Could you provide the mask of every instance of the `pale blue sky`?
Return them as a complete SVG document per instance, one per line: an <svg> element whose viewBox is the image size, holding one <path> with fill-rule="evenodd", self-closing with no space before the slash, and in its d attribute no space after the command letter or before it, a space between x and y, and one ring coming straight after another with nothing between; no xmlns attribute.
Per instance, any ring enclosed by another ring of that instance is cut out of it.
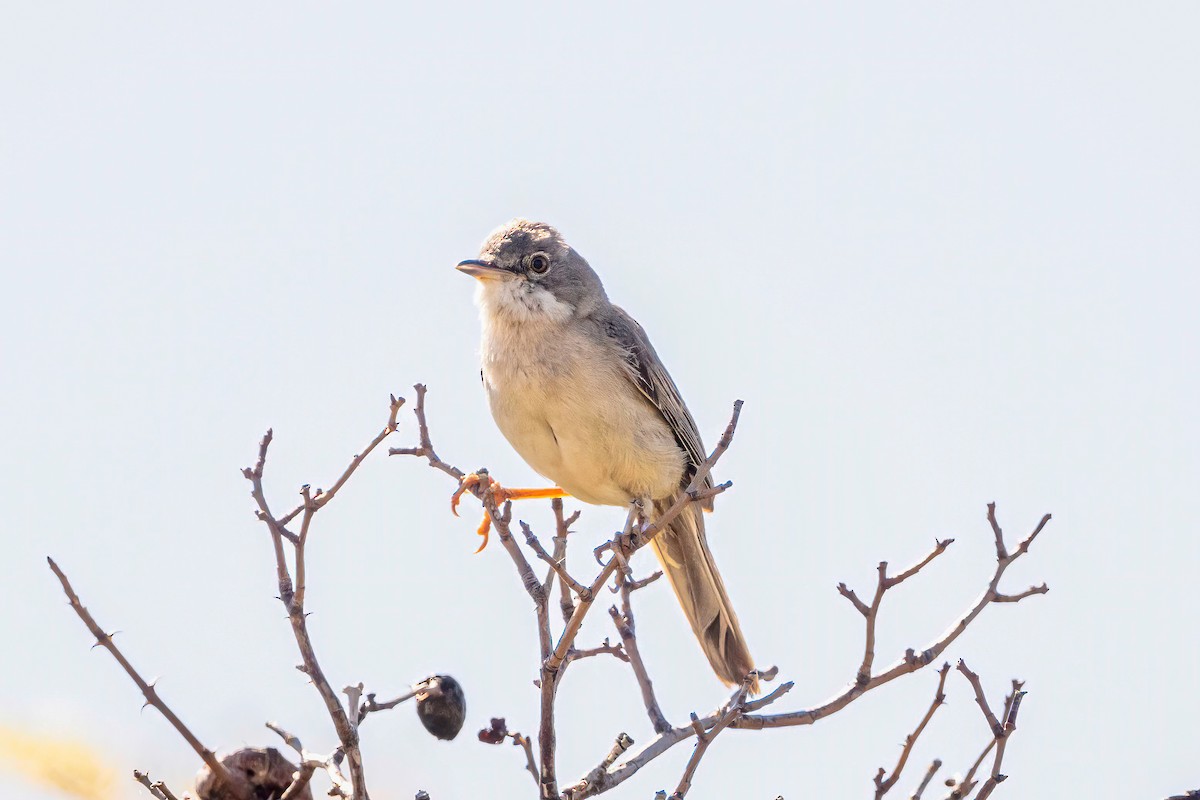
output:
<svg viewBox="0 0 1200 800"><path fill-rule="evenodd" d="M0 723L92 743L122 776L120 798L141 796L123 777L136 766L184 788L197 761L104 652L93 651L43 561L53 553L101 621L210 747L275 743L261 723L276 718L318 750L335 741L317 696L292 667L298 657L275 593L270 549L240 474L267 425L277 431L267 485L279 506L304 482L326 486L385 420L387 395L425 381L439 453L465 469L485 464L513 486L535 480L493 427L479 385L471 281L452 269L496 225L517 214L554 222L604 277L610 295L643 322L712 443L736 397L747 401L737 442L717 473L736 482L709 522L711 540L755 655L798 685L777 711L817 704L850 680L861 652L861 620L833 588L841 579L866 591L879 559L905 564L948 535L959 543L890 601L881 619L880 661L937 636L988 580L993 552L984 507L992 499L1014 537L1049 510L1056 518L1005 586L1050 582L1051 594L987 611L948 655L966 657L996 699L1014 676L1030 691L1005 763L1004 797L1158 797L1198 786L1195 499L1200 478L1197 355L1200 14L1193 4L811 4L764 8L382 5L9 4L0 27L0 209L3 501ZM388 693L435 669L458 676L469 695L467 732L450 745L426 737L409 710L363 728L376 797L529 797L533 789L516 750L481 746L472 736L494 714L529 733L535 721L534 629L528 603L501 548L473 557L475 513L448 515L449 481L414 461L376 457L321 517L311 545L310 622L330 678ZM708 755L692 798L861 798L926 707L937 677L931 670L892 684L813 728L723 735ZM571 780L595 764L621 730L644 742L651 733L626 666L595 660L575 666L562 686L560 774ZM712 709L723 697L664 584L637 598L642 646L671 720ZM950 705L933 720L898 791L909 789L932 756L964 769L988 737L964 680L950 676ZM690 748L682 745L613 795L642 798L674 785ZM619 509L585 509L574 566L622 520ZM0 796L48 800L54 796L0 771ZM612 633L602 611L582 633L585 644ZM549 510L533 505L518 512L545 532ZM407 414L395 445L415 436Z"/></svg>

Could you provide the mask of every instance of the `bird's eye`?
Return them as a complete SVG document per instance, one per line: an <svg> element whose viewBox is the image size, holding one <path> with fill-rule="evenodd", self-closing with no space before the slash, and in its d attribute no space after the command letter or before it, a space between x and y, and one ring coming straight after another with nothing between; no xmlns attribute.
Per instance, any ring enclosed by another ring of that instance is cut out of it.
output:
<svg viewBox="0 0 1200 800"><path fill-rule="evenodd" d="M544 274L550 269L550 261L547 255L539 252L534 254L529 257L528 266L531 272L538 274Z"/></svg>

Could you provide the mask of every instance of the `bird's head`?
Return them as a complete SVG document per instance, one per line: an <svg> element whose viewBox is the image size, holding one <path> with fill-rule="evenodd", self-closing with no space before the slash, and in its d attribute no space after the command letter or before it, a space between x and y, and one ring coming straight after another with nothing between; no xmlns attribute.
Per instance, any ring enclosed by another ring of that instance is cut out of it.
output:
<svg viewBox="0 0 1200 800"><path fill-rule="evenodd" d="M485 316L499 316L516 323L563 323L572 317L585 314L607 299L601 281L582 256L567 244L557 230L547 224L523 219L515 219L494 230L483 243L478 258L459 262L457 269L476 278L479 282L476 300Z"/></svg>

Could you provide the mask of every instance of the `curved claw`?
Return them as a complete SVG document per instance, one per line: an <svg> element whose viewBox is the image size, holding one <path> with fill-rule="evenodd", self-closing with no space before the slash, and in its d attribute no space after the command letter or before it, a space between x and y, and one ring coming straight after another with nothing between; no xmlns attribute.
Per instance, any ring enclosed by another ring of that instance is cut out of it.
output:
<svg viewBox="0 0 1200 800"><path fill-rule="evenodd" d="M463 494L481 482L481 476L477 473L469 473L460 480L460 485L452 495L450 500L451 510L456 517L459 516L457 509Z"/></svg>
<svg viewBox="0 0 1200 800"><path fill-rule="evenodd" d="M560 487L553 487L542 489L507 489L485 474L469 473L461 478L459 486L450 498L451 512L458 517L458 507L463 495L486 481L495 505L499 506L511 500L528 499L546 499L559 498L568 496ZM477 533L483 540L476 552L482 552L488 544L491 525L491 517L485 513L485 517L477 529Z"/></svg>
<svg viewBox="0 0 1200 800"><path fill-rule="evenodd" d="M477 530L477 534L482 537L482 542L474 553L475 554L481 553L485 549L489 542L489 537L491 525L491 520L490 515L485 514L483 519Z"/></svg>

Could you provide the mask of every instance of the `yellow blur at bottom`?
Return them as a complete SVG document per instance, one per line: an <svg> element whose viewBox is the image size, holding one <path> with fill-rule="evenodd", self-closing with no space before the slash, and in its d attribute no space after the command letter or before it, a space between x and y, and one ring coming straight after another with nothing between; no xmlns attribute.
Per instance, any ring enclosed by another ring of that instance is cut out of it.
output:
<svg viewBox="0 0 1200 800"><path fill-rule="evenodd" d="M68 796L88 800L111 800L115 795L115 773L93 749L79 741L32 734L0 725L0 768L22 776L31 782L58 790Z"/></svg>

